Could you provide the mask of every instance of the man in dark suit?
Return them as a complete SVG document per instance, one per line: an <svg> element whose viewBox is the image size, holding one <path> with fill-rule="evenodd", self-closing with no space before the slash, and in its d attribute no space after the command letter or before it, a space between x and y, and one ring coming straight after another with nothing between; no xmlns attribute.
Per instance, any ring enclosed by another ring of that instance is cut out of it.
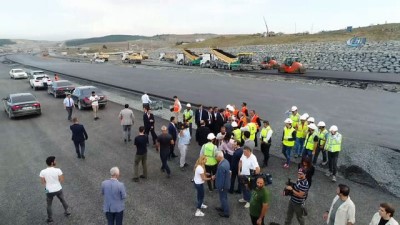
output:
<svg viewBox="0 0 400 225"><path fill-rule="evenodd" d="M220 131L222 126L224 126L224 118L223 114L222 114L224 110L222 109L218 109L216 106L214 109L214 131L213 131L216 136Z"/></svg>
<svg viewBox="0 0 400 225"><path fill-rule="evenodd" d="M216 208L219 212L219 216L229 218L229 208L227 196L228 191L230 187L231 179L231 175L230 166L229 162L225 159L222 151L218 151L216 154L216 158L219 163L218 165L217 172L215 176L216 182L216 189L218 189L221 206Z"/></svg>
<svg viewBox="0 0 400 225"><path fill-rule="evenodd" d="M205 121L203 120L201 120L200 125L197 129L196 132L196 141L198 142L199 146L202 146L208 142L208 141L207 137L209 133L211 133L210 129L206 126L205 125Z"/></svg>
<svg viewBox="0 0 400 225"><path fill-rule="evenodd" d="M153 146L157 145L156 144L157 136L154 129L155 120L154 119L154 115L152 114L150 109L146 108L144 108L143 120L145 129L145 134L147 137L147 141L149 144L149 138L148 138L150 131L151 133L153 142Z"/></svg>
<svg viewBox="0 0 400 225"><path fill-rule="evenodd" d="M198 109L195 112L195 122L197 126L198 129L200 127L200 123L202 119L204 121L208 120L208 114L207 110L204 109L202 105L200 105Z"/></svg>
<svg viewBox="0 0 400 225"><path fill-rule="evenodd" d="M74 124L70 126L70 128L72 132L72 140L74 143L78 159L79 158L85 159L85 154L84 156L85 150L85 140L89 139L88 138L88 136L83 125L78 123L80 122L78 120L75 116L72 120L72 121Z"/></svg>
<svg viewBox="0 0 400 225"><path fill-rule="evenodd" d="M176 123L176 119L173 115L170 119L170 122L168 126L168 132L172 137L174 142L175 143L170 145L170 153L169 157L176 158L174 157L178 157L174 154L174 149L177 138L178 130L177 132Z"/></svg>

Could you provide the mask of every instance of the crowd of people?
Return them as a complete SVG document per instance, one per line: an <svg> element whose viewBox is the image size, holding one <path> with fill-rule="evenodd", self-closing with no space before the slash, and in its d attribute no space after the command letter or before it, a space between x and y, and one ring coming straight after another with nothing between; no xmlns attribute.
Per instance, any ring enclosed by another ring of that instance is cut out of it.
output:
<svg viewBox="0 0 400 225"><path fill-rule="evenodd" d="M175 152L176 144L179 151L179 164L180 170L185 171L190 167L186 159L188 146L191 142L193 136L199 147L199 156L194 165L192 181L197 194L195 217L205 216L204 209L208 208L204 201L205 195L204 186L206 182L209 192L218 191L220 204L216 209L221 217L230 218L230 211L228 200L228 193L237 193L243 196L237 201L243 204L244 209L248 207L251 223L259 225L264 224L264 219L267 214L270 202L270 194L266 185L266 180L262 173L262 168L268 167L270 149L274 133L268 120L263 120L257 115L255 110L248 110L247 105L244 101L240 110L230 104L223 109L216 107L205 107L201 105L194 111L189 103L181 114L182 106L177 96L174 96L174 104L171 108L172 115L167 126L161 126L161 132L158 136L155 129L155 119L150 108L151 101L146 93L142 96L143 108L143 126L139 126L138 135L133 139L137 150L134 162L133 181L138 183L142 179L147 179L147 149L149 145L151 135L153 145L160 155L161 163L160 171L166 174L167 179L171 177L171 170L167 162L178 156ZM325 175L336 183L337 162L342 143L342 138L337 126L333 125L327 131L324 121L320 121L316 124L314 118L305 113L300 115L296 106L292 106L290 114L284 121L281 140L282 150L285 160L282 166L287 169L293 162L295 158L301 157L297 172L298 178L295 182L288 182L284 192L290 198L284 225L290 225L295 214L300 225L306 224L305 219L307 215L306 202L319 156L322 153L322 160L321 165L329 164L329 171ZM124 207L124 200L126 196L125 185L118 180L120 172L116 166L110 169L111 178L102 183L102 193L104 197L104 211L109 224L122 224ZM347 185L339 184L337 190L337 196L333 199L330 209L322 215L329 225L346 225L355 224L355 205L349 197L350 189ZM64 180L61 170L56 168L55 157L51 156L46 161L48 168L39 174L47 190L48 222L52 222L51 203L54 195L60 199L64 207L66 216L70 215L67 204L63 198L60 182ZM78 158L85 159L85 141L88 137L83 125L79 124L78 119L75 117L71 126L72 136ZM131 142L131 129L135 119L133 112L127 103L118 115L122 126L124 143ZM377 214L372 219L370 225L399 224L393 219L394 207L387 203L382 203ZM256 156L253 152L259 145L263 158L260 165ZM139 174L139 167L141 163L143 172ZM198 128L193 132L193 122ZM70 119L70 111L66 110Z"/></svg>

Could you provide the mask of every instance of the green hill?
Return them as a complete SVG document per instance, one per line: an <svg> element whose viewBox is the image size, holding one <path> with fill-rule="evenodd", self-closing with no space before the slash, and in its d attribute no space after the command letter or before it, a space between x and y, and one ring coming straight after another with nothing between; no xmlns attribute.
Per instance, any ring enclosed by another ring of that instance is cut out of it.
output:
<svg viewBox="0 0 400 225"><path fill-rule="evenodd" d="M83 39L79 39L69 40L64 43L68 46L77 46L92 43L100 43L119 42L131 41L143 39L147 39L150 38L146 36L134 35L107 35L109 36L91 38Z"/></svg>
<svg viewBox="0 0 400 225"><path fill-rule="evenodd" d="M7 45L16 44L16 42L12 41L9 39L0 39L0 46Z"/></svg>

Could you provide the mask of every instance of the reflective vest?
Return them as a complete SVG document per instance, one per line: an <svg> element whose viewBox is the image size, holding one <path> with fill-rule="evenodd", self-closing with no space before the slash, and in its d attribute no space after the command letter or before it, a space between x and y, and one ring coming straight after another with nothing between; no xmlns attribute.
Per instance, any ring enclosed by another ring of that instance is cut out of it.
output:
<svg viewBox="0 0 400 225"><path fill-rule="evenodd" d="M173 111L176 112L180 112L180 108L178 102L178 101L177 99L174 103L174 106Z"/></svg>
<svg viewBox="0 0 400 225"><path fill-rule="evenodd" d="M217 161L215 157L215 146L214 144L209 142L204 145L204 154L207 158L206 165L212 166L217 164Z"/></svg>
<svg viewBox="0 0 400 225"><path fill-rule="evenodd" d="M328 132L325 128L322 132L320 131L318 135L319 139L319 146L324 146L324 145L326 141L326 135Z"/></svg>
<svg viewBox="0 0 400 225"><path fill-rule="evenodd" d="M308 128L308 123L306 122L304 122L303 126L301 122L299 123L298 123L296 135L297 138L305 138L307 134Z"/></svg>
<svg viewBox="0 0 400 225"><path fill-rule="evenodd" d="M231 113L227 110L225 110L224 115L226 119L229 119L231 117Z"/></svg>
<svg viewBox="0 0 400 225"><path fill-rule="evenodd" d="M300 120L300 116L298 112L296 115L291 114L289 118L292 120L292 127L296 127L296 124L297 126Z"/></svg>
<svg viewBox="0 0 400 225"><path fill-rule="evenodd" d="M240 129L237 129L233 130L234 139L238 142L240 143L241 141L241 130Z"/></svg>
<svg viewBox="0 0 400 225"><path fill-rule="evenodd" d="M256 124L257 128L257 131L259 129L259 125L257 121L258 121L259 118L258 115L254 115L251 119L251 122L255 124Z"/></svg>
<svg viewBox="0 0 400 225"><path fill-rule="evenodd" d="M255 138L257 131L257 127L256 123L252 123L252 122L247 125L250 133L250 135L249 139L251 140L255 140Z"/></svg>
<svg viewBox="0 0 400 225"><path fill-rule="evenodd" d="M269 131L272 130L270 126L265 127L267 128L264 127L261 131L261 135L262 141L267 143L271 140L267 140L266 138Z"/></svg>
<svg viewBox="0 0 400 225"><path fill-rule="evenodd" d="M239 114L238 116L239 110L235 109L233 113L234 116L238 118Z"/></svg>
<svg viewBox="0 0 400 225"><path fill-rule="evenodd" d="M184 117L186 122L192 123L193 121L193 111L191 110L185 110L184 113ZM186 119L191 118L188 120Z"/></svg>
<svg viewBox="0 0 400 225"><path fill-rule="evenodd" d="M247 117L246 116L242 116L244 117L240 118L238 125L241 124L241 127L245 127L247 124Z"/></svg>
<svg viewBox="0 0 400 225"><path fill-rule="evenodd" d="M282 140L283 145L290 147L293 147L295 143L294 139L293 141L286 140L290 138L294 138L295 137L292 137L292 133L296 130L293 127L289 128L288 129L285 125L284 129L284 133L283 142Z"/></svg>
<svg viewBox="0 0 400 225"><path fill-rule="evenodd" d="M314 149L314 137L318 135L318 133L317 132L313 132L310 136L310 133L307 133L306 140L304 143L304 146L306 150L308 150L313 151Z"/></svg>
<svg viewBox="0 0 400 225"><path fill-rule="evenodd" d="M329 133L326 141L325 148L327 150L330 152L337 152L341 151L341 149L342 137L340 133L335 133L337 134L333 135L330 133Z"/></svg>

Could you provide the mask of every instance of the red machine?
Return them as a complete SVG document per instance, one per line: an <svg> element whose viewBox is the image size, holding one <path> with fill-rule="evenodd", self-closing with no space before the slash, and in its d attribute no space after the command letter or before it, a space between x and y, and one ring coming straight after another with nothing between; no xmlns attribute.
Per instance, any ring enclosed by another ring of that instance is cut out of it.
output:
<svg viewBox="0 0 400 225"><path fill-rule="evenodd" d="M278 70L279 73L289 73L293 74L295 73L302 74L306 73L306 70L304 66L300 63L300 59L296 57L290 57L286 58L283 64L282 63Z"/></svg>
<svg viewBox="0 0 400 225"><path fill-rule="evenodd" d="M279 68L279 64L277 62L275 57L266 56L261 63L260 66L261 69L265 69L268 70L273 69L277 69Z"/></svg>

